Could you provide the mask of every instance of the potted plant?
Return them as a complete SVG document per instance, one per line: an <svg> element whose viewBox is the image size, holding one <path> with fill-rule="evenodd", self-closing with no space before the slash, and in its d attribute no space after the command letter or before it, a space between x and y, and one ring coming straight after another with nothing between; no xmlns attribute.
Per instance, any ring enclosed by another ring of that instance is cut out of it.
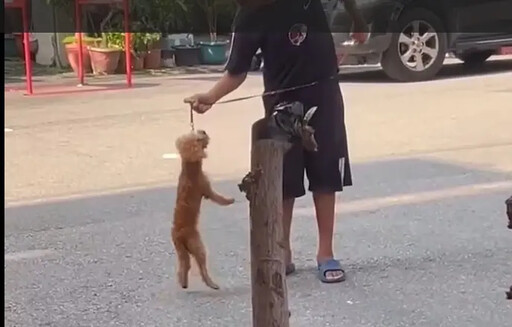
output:
<svg viewBox="0 0 512 327"><path fill-rule="evenodd" d="M145 33L137 32L131 34L131 50L130 48L131 56L132 70L142 70L144 67L144 60L147 54L147 48L145 40ZM126 56L123 54L121 54L118 68L117 72L122 73L126 73ZM123 42L122 48L123 52L126 49Z"/></svg>
<svg viewBox="0 0 512 327"><path fill-rule="evenodd" d="M199 6L203 11L206 16L210 38L210 42L200 42L199 45L201 49L202 64L223 64L227 61L226 48L227 42L219 42L217 39L217 26L218 10L220 6L226 5L226 0L196 0Z"/></svg>
<svg viewBox="0 0 512 327"><path fill-rule="evenodd" d="M146 69L157 69L161 67L161 33L144 33L143 41L146 46L147 51L146 55L144 59L144 65Z"/></svg>
<svg viewBox="0 0 512 327"><path fill-rule="evenodd" d="M78 51L78 34L80 33L75 33L75 35L71 35L66 37L62 40L62 44L64 44L66 53L67 59L73 71L78 74L78 66L79 61L78 56L79 56ZM92 46L99 43L102 39L86 36L82 32L82 55L83 53L82 62L85 73L91 73L91 63L89 53L87 49L88 46Z"/></svg>
<svg viewBox="0 0 512 327"><path fill-rule="evenodd" d="M124 46L124 33L116 32L112 32L108 33L101 33L101 42L96 46L89 46L89 52L93 73L98 75L107 74L113 74L116 70L118 66L122 50Z"/></svg>

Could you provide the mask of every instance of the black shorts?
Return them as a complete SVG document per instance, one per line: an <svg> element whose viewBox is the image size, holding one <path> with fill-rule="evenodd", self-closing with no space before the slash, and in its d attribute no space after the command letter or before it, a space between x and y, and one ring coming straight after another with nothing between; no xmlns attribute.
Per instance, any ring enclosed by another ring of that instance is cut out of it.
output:
<svg viewBox="0 0 512 327"><path fill-rule="evenodd" d="M283 198L295 198L305 195L304 176L305 172L309 182L309 192L337 192L342 191L344 186L352 185L347 136L344 119L344 103L338 83L334 82L320 84L307 92L303 91L289 95L290 99L283 99L289 101L301 101L305 106L306 110L317 105L317 110L310 122L315 131L315 138L318 144L318 152L310 152L304 149L301 143L296 144L285 154L283 166ZM267 99L266 108L272 110L274 103Z"/></svg>
<svg viewBox="0 0 512 327"><path fill-rule="evenodd" d="M285 155L283 165L283 199L296 198L305 195L304 176L305 171L309 184L308 190L312 192L324 192L329 193L342 191L344 186L352 185L352 181L348 157L341 157L333 155L329 151L311 152L304 150L301 144L295 144Z"/></svg>

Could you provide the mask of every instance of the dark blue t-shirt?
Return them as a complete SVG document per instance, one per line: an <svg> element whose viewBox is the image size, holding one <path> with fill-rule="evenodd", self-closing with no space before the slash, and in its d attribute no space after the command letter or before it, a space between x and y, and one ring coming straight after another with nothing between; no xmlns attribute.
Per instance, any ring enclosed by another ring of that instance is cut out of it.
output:
<svg viewBox="0 0 512 327"><path fill-rule="evenodd" d="M334 44L323 8L320 0L277 0L273 3L256 8L241 7L236 15L230 56L226 66L228 73L236 75L249 72L253 56L261 48L264 63L263 74L265 92L321 81L315 86L270 96L265 96L263 100L267 115L271 113L274 106L283 101L301 101L306 107L319 106L317 111L311 122L316 131L317 140L321 143L338 143L345 144L345 129L343 119L343 102L336 76L338 68Z"/></svg>
<svg viewBox="0 0 512 327"><path fill-rule="evenodd" d="M265 90L268 91L295 86L329 78L337 74L337 60L332 38L320 0L278 0L272 3L255 9L240 7L234 22L234 32L231 52L227 67L228 72L235 74L248 72L253 57L257 50L261 49L263 56L264 66L263 73ZM284 97L294 96L291 94L284 94Z"/></svg>

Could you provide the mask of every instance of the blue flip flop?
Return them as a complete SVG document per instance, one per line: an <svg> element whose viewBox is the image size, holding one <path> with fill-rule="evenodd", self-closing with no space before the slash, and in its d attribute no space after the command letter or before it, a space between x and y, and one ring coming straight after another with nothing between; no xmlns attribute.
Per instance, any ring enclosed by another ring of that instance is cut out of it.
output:
<svg viewBox="0 0 512 327"><path fill-rule="evenodd" d="M334 259L330 259L326 261L321 263L318 263L318 278L324 283L337 283L345 281L345 271L343 270L339 261ZM342 273L340 277L336 278L327 278L326 276L327 272L340 272Z"/></svg>

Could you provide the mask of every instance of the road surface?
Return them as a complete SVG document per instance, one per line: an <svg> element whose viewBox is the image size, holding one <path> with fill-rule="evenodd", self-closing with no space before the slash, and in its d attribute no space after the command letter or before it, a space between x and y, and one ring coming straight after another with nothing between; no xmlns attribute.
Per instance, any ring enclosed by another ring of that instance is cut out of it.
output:
<svg viewBox="0 0 512 327"><path fill-rule="evenodd" d="M181 101L184 95L210 87L216 76L198 76L139 79L135 89L27 98L15 93L6 94L5 123L5 326L47 326L58 327L91 326L208 326L223 327L251 325L247 203L235 186L249 169L249 125L262 115L260 99L218 106L205 116L196 116L197 127L206 129L212 139L206 168L219 191L236 197L236 204L225 209L205 202L200 226L209 249L209 267L222 289L216 292L205 288L194 269L190 290L179 289L175 277L175 257L169 238L176 179L180 167L174 149L174 138L188 130L188 113ZM505 292L512 282L512 232L506 229L505 199L512 194L512 73L501 70L512 68L511 61L494 63L475 76L465 76L460 66L447 67L436 81L410 84L389 83L379 71L342 76L346 106L346 117L355 184L338 197L336 251L347 271L348 281L335 285L322 285L315 277L316 228L310 196L298 201L293 229L294 259L299 271L288 279L292 326L367 326L371 327L508 326L512 318L512 303L505 300ZM254 74L232 97L262 92L261 78Z"/></svg>

